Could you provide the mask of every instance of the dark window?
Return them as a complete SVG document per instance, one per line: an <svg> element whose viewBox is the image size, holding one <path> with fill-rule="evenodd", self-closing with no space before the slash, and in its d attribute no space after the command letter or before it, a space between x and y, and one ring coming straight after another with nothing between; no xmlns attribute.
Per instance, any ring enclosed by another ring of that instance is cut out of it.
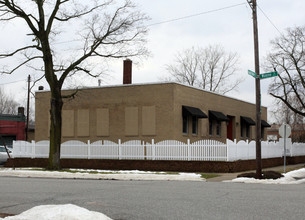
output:
<svg viewBox="0 0 305 220"><path fill-rule="evenodd" d="M211 120L209 120L209 135L213 135L213 121Z"/></svg>
<svg viewBox="0 0 305 220"><path fill-rule="evenodd" d="M183 134L187 134L188 132L188 117L185 115L183 115Z"/></svg>
<svg viewBox="0 0 305 220"><path fill-rule="evenodd" d="M241 137L244 137L249 138L250 136L250 128L249 124L248 124L243 121L241 123Z"/></svg>
<svg viewBox="0 0 305 220"><path fill-rule="evenodd" d="M252 118L243 116L239 117L241 118L241 128L240 126L241 132L241 137L244 137L249 138L250 136L250 126L254 126L255 124L255 123Z"/></svg>
<svg viewBox="0 0 305 220"><path fill-rule="evenodd" d="M216 121L216 134L217 136L221 136L221 121Z"/></svg>
<svg viewBox="0 0 305 220"><path fill-rule="evenodd" d="M194 116L192 118L192 134L196 135L198 132L198 118Z"/></svg>
<svg viewBox="0 0 305 220"><path fill-rule="evenodd" d="M241 123L241 129L240 127L241 131L241 137L244 137L249 138L250 136L250 125L246 123L242 120Z"/></svg>
<svg viewBox="0 0 305 220"><path fill-rule="evenodd" d="M249 138L250 136L250 127L247 123L246 125L246 137Z"/></svg>

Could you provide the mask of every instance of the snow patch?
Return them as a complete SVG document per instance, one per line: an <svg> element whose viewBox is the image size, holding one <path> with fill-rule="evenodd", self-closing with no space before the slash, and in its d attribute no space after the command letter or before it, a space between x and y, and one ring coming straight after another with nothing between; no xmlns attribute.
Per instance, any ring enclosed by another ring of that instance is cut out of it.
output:
<svg viewBox="0 0 305 220"><path fill-rule="evenodd" d="M295 170L282 175L284 175L284 177L277 179L274 180L270 179L264 179L246 178L244 177L240 178L236 178L230 181L223 181L225 182L229 182L248 183L254 183L273 184L304 184L305 182L305 168L300 168L302 169Z"/></svg>
<svg viewBox="0 0 305 220"><path fill-rule="evenodd" d="M180 173L174 174L163 172L151 172L134 170L124 171L115 171L97 170L71 169L72 171L76 171L76 173L67 172L49 171L45 171L41 169L41 171L25 169L14 169L11 168L7 169L0 169L0 176L8 176L25 177L48 178L61 178L66 179L64 178L77 179L96 179L107 180L111 179L120 180L164 180L168 181L172 180L187 181L206 181L200 174L192 173ZM91 172L97 172L95 173L89 173Z"/></svg>
<svg viewBox="0 0 305 220"><path fill-rule="evenodd" d="M84 208L71 204L65 204L63 205L43 205L34 207L24 212L19 215L7 217L2 220L37 220L35 219L44 220L55 220L53 219L60 220L93 220L91 219L100 220L110 220L112 219L103 214L98 212L90 211Z"/></svg>

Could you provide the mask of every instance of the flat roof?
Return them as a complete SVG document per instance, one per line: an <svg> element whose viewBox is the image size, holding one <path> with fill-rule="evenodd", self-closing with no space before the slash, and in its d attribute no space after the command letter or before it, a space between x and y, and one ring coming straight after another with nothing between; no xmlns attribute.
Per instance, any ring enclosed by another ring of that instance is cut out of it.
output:
<svg viewBox="0 0 305 220"><path fill-rule="evenodd" d="M25 116L23 115L18 115L4 114L0 114L0 120L5 121L25 121Z"/></svg>
<svg viewBox="0 0 305 220"><path fill-rule="evenodd" d="M62 91L80 90L86 90L103 88L107 88L126 87L140 86L153 85L159 85L170 84L174 84L190 88L213 94L216 95L228 98L246 103L255 105L255 103L247 101L246 101L236 98L210 91L188 85L182 84L182 83L166 81L167 82L160 82L142 83L123 84L113 85L94 86L92 87L84 87L72 89L62 89ZM38 90L37 93L48 92L50 92L50 90ZM265 107L266 109L266 105L261 107Z"/></svg>

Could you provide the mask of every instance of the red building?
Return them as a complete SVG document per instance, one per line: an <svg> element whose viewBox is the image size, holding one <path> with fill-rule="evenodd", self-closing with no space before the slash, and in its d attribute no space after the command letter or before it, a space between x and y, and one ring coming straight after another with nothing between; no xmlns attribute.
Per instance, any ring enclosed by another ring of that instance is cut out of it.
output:
<svg viewBox="0 0 305 220"><path fill-rule="evenodd" d="M0 134L1 138L0 139L0 145L4 145L4 143L8 146L12 147L13 140L25 140L25 121L26 121L24 113L24 109L25 108L22 107L18 108L18 115L2 114L0 114Z"/></svg>

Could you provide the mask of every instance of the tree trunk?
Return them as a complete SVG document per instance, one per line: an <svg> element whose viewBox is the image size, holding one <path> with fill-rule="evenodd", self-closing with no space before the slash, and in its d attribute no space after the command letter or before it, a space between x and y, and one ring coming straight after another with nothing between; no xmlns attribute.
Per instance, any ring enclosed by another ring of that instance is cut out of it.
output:
<svg viewBox="0 0 305 220"><path fill-rule="evenodd" d="M62 121L62 111L63 103L60 90L59 88L55 88L54 90L51 90L51 98L50 103L51 101L50 115L51 119L50 134L50 139L49 158L48 165L47 169L54 170L58 170L61 168L60 163L60 151L61 143Z"/></svg>

